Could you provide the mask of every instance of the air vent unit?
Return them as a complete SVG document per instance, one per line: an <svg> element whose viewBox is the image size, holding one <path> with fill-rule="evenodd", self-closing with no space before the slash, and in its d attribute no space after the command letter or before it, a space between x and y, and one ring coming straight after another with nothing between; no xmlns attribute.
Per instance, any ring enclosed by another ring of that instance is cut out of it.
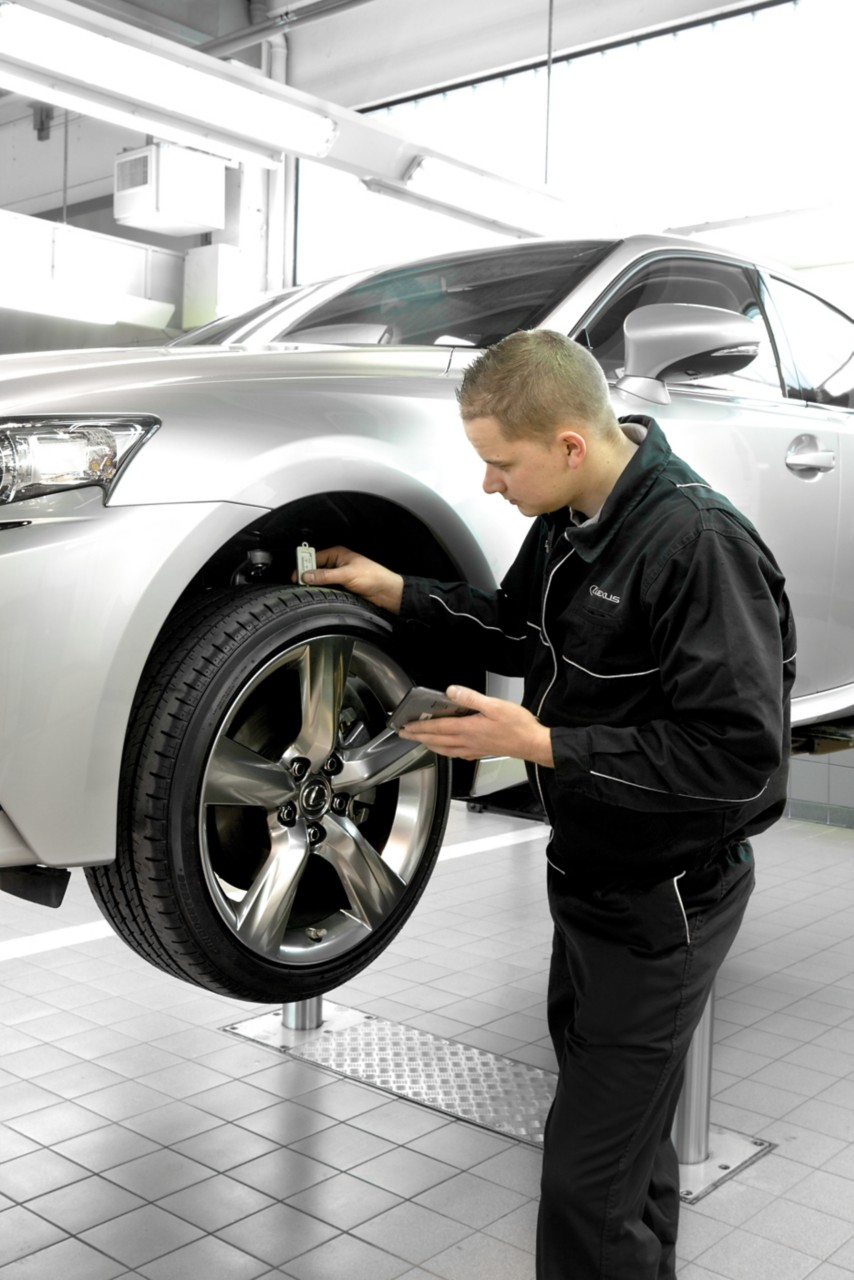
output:
<svg viewBox="0 0 854 1280"><path fill-rule="evenodd" d="M223 229L225 225L225 160L201 152L162 143L155 143L138 150L123 153L116 158L114 165L114 218L122 225L155 231L168 235L183 236Z"/></svg>

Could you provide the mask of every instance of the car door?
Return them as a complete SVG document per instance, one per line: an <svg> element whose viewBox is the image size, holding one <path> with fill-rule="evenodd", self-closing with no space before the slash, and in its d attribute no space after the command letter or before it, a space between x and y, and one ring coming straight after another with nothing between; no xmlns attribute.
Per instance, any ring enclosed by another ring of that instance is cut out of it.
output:
<svg viewBox="0 0 854 1280"><path fill-rule="evenodd" d="M834 577L829 613L829 658L826 674L831 688L854 682L854 320L808 290L771 274L764 283L769 293L769 316L772 328L782 327L794 358L789 395L800 398L805 408L805 437L800 449L810 452L818 442L819 453L814 462L825 471L820 485L807 474L807 480L829 497L832 487L838 504L838 535L833 546L820 544L810 530L807 534L814 560L833 561ZM822 452L828 440L835 440L835 459ZM834 486L825 484L832 472Z"/></svg>
<svg viewBox="0 0 854 1280"><path fill-rule="evenodd" d="M614 403L618 414L645 413L657 419L675 451L751 519L776 556L786 576L799 631L798 678L795 691L798 698L825 689L842 674L842 662L832 656L830 642L839 505L839 469L835 466L800 466L799 460L838 458L838 424L813 412L803 399L790 396L780 368L788 362L788 353L775 345L765 313L758 274L742 264L688 252L661 251L631 268L572 335L593 350L613 384L622 376L624 359L623 322L635 308L656 303L694 303L738 312L753 319L759 339L759 355L739 373L673 382L668 378L669 403L656 405L614 388Z"/></svg>

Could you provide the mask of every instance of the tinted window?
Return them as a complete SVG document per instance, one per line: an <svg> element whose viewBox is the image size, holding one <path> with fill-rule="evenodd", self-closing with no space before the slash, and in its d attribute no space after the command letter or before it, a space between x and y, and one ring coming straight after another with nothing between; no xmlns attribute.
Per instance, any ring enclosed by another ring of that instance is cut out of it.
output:
<svg viewBox="0 0 854 1280"><path fill-rule="evenodd" d="M775 351L751 276L739 266L689 257L656 259L629 276L596 314L574 336L591 349L612 381L624 373L625 353L623 325L627 316L638 307L663 303L685 303L722 308L748 317L754 322L759 340L759 354L746 368L734 374L707 376L691 381L691 386L709 387L744 396L780 397L782 393Z"/></svg>
<svg viewBox="0 0 854 1280"><path fill-rule="evenodd" d="M791 347L798 376L798 384L792 392L809 400L846 408L854 408L854 322L842 313L808 292L774 277L771 286L772 296Z"/></svg>
<svg viewBox="0 0 854 1280"><path fill-rule="evenodd" d="M302 316L270 340L299 340L300 334L340 326L351 328L356 341L358 328L383 334L379 341L394 344L464 344L485 348L513 331L536 327L597 263L604 258L614 242L530 243L513 248L456 255L377 273Z"/></svg>

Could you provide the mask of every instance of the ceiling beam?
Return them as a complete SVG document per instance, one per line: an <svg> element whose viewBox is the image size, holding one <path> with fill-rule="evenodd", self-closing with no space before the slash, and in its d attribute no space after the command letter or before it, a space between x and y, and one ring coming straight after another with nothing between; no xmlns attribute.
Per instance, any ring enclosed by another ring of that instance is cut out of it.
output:
<svg viewBox="0 0 854 1280"><path fill-rule="evenodd" d="M0 84L19 92L22 86L35 98L160 137L238 160L277 167L285 152L317 160L365 179L392 184L414 201L435 205L435 196L421 181L424 159L445 161L441 200L448 210L478 216L467 195L458 197L446 175L456 173L461 190L468 193L483 180L498 198L510 198L516 210L511 228L519 235L548 233L555 228L544 224L565 216L564 231L569 230L567 209L549 192L526 188L411 140L369 117L273 80L240 63L224 63L209 55L64 0L0 0ZM128 74L118 74L119 64L127 63ZM530 215L525 212L527 194L531 194ZM89 53L89 66L83 66L82 53Z"/></svg>

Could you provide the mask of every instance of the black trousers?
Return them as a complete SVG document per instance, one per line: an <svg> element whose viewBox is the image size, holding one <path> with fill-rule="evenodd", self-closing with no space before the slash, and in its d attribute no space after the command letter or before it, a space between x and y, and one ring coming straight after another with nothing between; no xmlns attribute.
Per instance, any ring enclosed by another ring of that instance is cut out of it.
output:
<svg viewBox="0 0 854 1280"><path fill-rule="evenodd" d="M670 1135L683 1078L685 1058L717 972L736 935L753 886L753 861L749 841L714 856L704 867L644 889L573 893L567 879L549 866L549 900L555 927L548 1002L549 1025L560 1065L556 1093L546 1126L537 1247L537 1280L674 1280L679 1207L678 1163Z"/></svg>

